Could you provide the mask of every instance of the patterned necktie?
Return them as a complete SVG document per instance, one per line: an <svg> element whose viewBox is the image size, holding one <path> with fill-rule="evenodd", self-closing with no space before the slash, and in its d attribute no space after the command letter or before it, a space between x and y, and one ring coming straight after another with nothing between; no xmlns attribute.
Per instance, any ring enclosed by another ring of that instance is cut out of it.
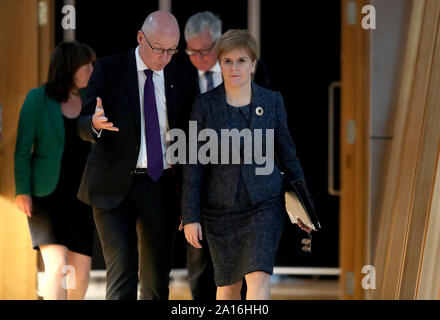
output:
<svg viewBox="0 0 440 320"><path fill-rule="evenodd" d="M213 78L212 71L206 71L205 73L205 77L207 81L207 90L205 91L208 91L212 89L213 88L214 88Z"/></svg>
<svg viewBox="0 0 440 320"><path fill-rule="evenodd" d="M157 181L163 173L163 159L161 138L155 95L153 79L153 71L149 69L143 71L146 73L146 80L144 90L144 111L146 143L148 167L147 172L153 181Z"/></svg>

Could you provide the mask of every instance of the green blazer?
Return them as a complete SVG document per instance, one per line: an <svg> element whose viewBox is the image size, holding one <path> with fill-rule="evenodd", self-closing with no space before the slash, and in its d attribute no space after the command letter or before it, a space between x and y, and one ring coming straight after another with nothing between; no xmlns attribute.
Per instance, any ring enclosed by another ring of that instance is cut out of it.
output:
<svg viewBox="0 0 440 320"><path fill-rule="evenodd" d="M60 103L48 97L45 92L45 86L43 86L33 89L28 93L20 112L15 153L15 177L16 195L25 194L39 196L39 197L51 194L55 189L58 182L62 157L64 149L65 134L63 117Z"/></svg>

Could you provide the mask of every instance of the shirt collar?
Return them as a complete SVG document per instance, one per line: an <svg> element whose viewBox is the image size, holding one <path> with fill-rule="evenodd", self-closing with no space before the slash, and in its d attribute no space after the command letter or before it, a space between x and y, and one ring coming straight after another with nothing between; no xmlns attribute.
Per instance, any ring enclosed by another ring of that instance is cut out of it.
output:
<svg viewBox="0 0 440 320"><path fill-rule="evenodd" d="M221 70L218 62L218 60L215 64L209 71L216 73L221 72ZM198 74L200 77L204 74L205 74L206 71L204 71L198 70Z"/></svg>
<svg viewBox="0 0 440 320"><path fill-rule="evenodd" d="M140 71L142 71L143 73L144 70L149 69L141 58L139 52L139 46L138 46L135 51L136 63L138 73ZM163 77L163 69L159 71L152 71L155 73L162 77Z"/></svg>

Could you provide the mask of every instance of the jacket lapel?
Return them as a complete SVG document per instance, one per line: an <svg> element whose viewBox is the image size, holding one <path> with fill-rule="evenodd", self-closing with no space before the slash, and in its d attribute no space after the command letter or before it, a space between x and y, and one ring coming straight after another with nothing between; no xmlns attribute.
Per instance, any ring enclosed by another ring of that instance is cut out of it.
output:
<svg viewBox="0 0 440 320"><path fill-rule="evenodd" d="M218 94L211 95L213 100L210 104L211 112L214 116L214 118L220 130L223 129L230 129L229 123L227 106L226 99L226 94L225 90L224 83L222 83L216 88L211 90L218 90Z"/></svg>
<svg viewBox="0 0 440 320"><path fill-rule="evenodd" d="M264 115L266 103L266 97L262 92L259 87L252 82L252 98L249 123L249 128L252 129L256 127L259 128L261 127L261 122L265 117L265 113ZM256 110L259 106L263 110L263 114L261 115L257 115Z"/></svg>
<svg viewBox="0 0 440 320"><path fill-rule="evenodd" d="M174 81L175 77L172 73L172 67L171 63L164 68L164 81L165 91L166 103L168 123L169 129L172 129L176 127L176 120L178 116L177 103L176 99L178 98L176 91L177 90L176 85Z"/></svg>
<svg viewBox="0 0 440 320"><path fill-rule="evenodd" d="M136 63L135 53L135 49L130 51L130 52L127 58L127 67L124 71L124 81L126 85L126 89L128 94L129 104L134 121L136 125L137 136L140 136L140 127L141 129L140 121L140 109L139 96L138 77Z"/></svg>

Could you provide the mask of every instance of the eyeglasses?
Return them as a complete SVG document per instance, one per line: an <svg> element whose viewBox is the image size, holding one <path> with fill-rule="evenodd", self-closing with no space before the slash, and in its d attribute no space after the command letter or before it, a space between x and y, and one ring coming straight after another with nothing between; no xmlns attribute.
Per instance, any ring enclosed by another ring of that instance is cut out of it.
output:
<svg viewBox="0 0 440 320"><path fill-rule="evenodd" d="M311 232L309 233L308 234L308 238L306 238L302 239L301 243L305 245L302 247L302 251L304 251L310 253L311 253L312 237L312 232Z"/></svg>
<svg viewBox="0 0 440 320"><path fill-rule="evenodd" d="M160 55L164 53L165 52L167 52L167 55L173 55L177 53L178 51L178 49L168 49L156 48L152 47L152 46L149 42L145 35L145 33L141 30L146 40L146 41L150 47L152 49L153 53Z"/></svg>
<svg viewBox="0 0 440 320"><path fill-rule="evenodd" d="M201 55L201 56L205 56L208 55L216 43L217 42L217 38L216 40L214 40L210 47L206 49L197 50L193 49L186 49L185 52L190 56L196 55L197 53Z"/></svg>

